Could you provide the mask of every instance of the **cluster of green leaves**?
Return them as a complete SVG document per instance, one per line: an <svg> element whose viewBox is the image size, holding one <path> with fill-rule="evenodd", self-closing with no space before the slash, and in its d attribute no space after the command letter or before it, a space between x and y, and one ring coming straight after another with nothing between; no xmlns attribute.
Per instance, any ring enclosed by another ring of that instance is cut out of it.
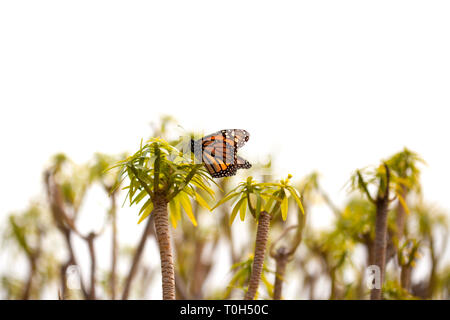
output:
<svg viewBox="0 0 450 320"><path fill-rule="evenodd" d="M180 151L164 140L157 138L151 138L145 145L141 145L138 151L134 154L119 162L115 167L119 167L120 170L118 182L120 183L128 176L130 183L122 189L128 189L127 197L130 201L130 205L139 204L143 199L147 199L139 211L140 218L139 223L148 217L151 213L153 209L153 203L156 194L163 196L170 208L170 221L175 228L178 222L181 218L181 206L193 224L198 225L191 205L190 198L194 199L202 206L209 210L211 209L199 190L213 198L214 192L209 185L214 182L211 177L204 168L202 164L194 164L191 159L186 159Z"/></svg>
<svg viewBox="0 0 450 320"><path fill-rule="evenodd" d="M403 266L408 266L415 267L416 262L419 257L421 256L419 250L421 244L419 240L413 239L408 239L399 247L398 254L398 260L400 265Z"/></svg>
<svg viewBox="0 0 450 320"><path fill-rule="evenodd" d="M427 240L432 236L436 228L448 229L448 222L446 213L441 210L435 206L427 204L422 201L420 201L413 206L412 207L412 212L413 216L417 219L418 225L418 232L417 236Z"/></svg>
<svg viewBox="0 0 450 320"><path fill-rule="evenodd" d="M252 177L248 177L246 181L241 183L236 187L227 193L213 208L213 209L221 205L230 200L234 199L234 203L229 222L231 226L239 211L241 220L244 221L246 214L248 208L253 217L258 220L261 212L264 211L268 213L273 217L281 212L282 219L286 221L289 203L288 198L292 196L300 209L304 212L298 191L290 184L291 174L284 180L282 180L278 183L257 183Z"/></svg>
<svg viewBox="0 0 450 320"><path fill-rule="evenodd" d="M246 285L250 279L252 268L254 256L253 255L249 255L248 259L245 260L232 265L231 270L234 274L230 280L227 286L225 293L225 299L229 297L233 289L237 289L246 290ZM267 273L274 273L273 271L269 270L265 264L264 264L261 276L261 280L269 296L272 297L274 288L273 284L269 281L267 277ZM259 294L257 292L255 300Z"/></svg>
<svg viewBox="0 0 450 320"><path fill-rule="evenodd" d="M417 300L418 298L414 296L409 292L403 288L401 286L399 282L394 280L387 280L383 285L383 293L384 299L391 300Z"/></svg>
<svg viewBox="0 0 450 320"><path fill-rule="evenodd" d="M90 165L88 164L77 165L68 157L65 154L59 153L52 158L52 163L51 167L60 187L65 205L71 208L74 212L78 212L88 189L95 179L90 169Z"/></svg>
<svg viewBox="0 0 450 320"><path fill-rule="evenodd" d="M399 184L403 186L408 190L412 190L421 193L420 175L421 171L418 164L425 164L425 161L416 153L406 148L404 150L395 154L390 158L386 162L386 163L396 175L396 179Z"/></svg>
<svg viewBox="0 0 450 320"><path fill-rule="evenodd" d="M36 246L41 232L43 232L43 227L42 210L37 205L33 205L20 214L11 214L9 217L9 226L6 239L18 245L20 249L24 251L29 256L33 255L37 249Z"/></svg>
<svg viewBox="0 0 450 320"><path fill-rule="evenodd" d="M382 163L377 167L368 167L356 170L350 179L350 191L359 191L367 197L370 202L375 203L378 197L383 197L388 189L388 174L387 170L389 170L389 192L393 192L408 213L408 208L403 197L403 180L398 178L398 176L390 169L386 163ZM371 188L376 188L377 196L373 197L370 191ZM390 194L386 195L390 197Z"/></svg>
<svg viewBox="0 0 450 320"><path fill-rule="evenodd" d="M373 227L375 221L376 209L370 201L364 198L358 197L354 197L349 200L336 223L336 229L344 233L356 242L362 242L364 243L369 240L373 240L375 236L375 231ZM395 230L396 227L395 222L395 216L391 214L388 217L388 230Z"/></svg>
<svg viewBox="0 0 450 320"><path fill-rule="evenodd" d="M89 182L99 181L104 187L108 189L112 189L118 179L118 170L108 170L111 166L120 161L127 156L124 154L118 156L114 156L106 154L100 153L95 153L93 160L89 167Z"/></svg>
<svg viewBox="0 0 450 320"><path fill-rule="evenodd" d="M355 242L338 229L332 229L334 230L321 232L316 235L310 235L304 240L310 250L318 257L323 260L325 266L330 269L337 270L343 266L345 262L351 262L350 258L355 246Z"/></svg>
<svg viewBox="0 0 450 320"><path fill-rule="evenodd" d="M407 213L409 213L409 209L406 203L405 196L407 191L413 190L420 193L420 171L419 164L423 164L424 160L416 153L406 149L393 155L386 161L382 163L377 167L368 167L361 169L355 171L350 180L350 186L351 190L358 190L367 196L370 201L374 203L376 199L370 194L370 189L374 187L377 189L377 196L381 196L386 192L388 179L388 174L387 170L389 170L389 188L394 194Z"/></svg>
<svg viewBox="0 0 450 320"><path fill-rule="evenodd" d="M51 239L52 234L49 229L51 222L47 211L36 203L33 203L23 211L10 214L8 218L8 223L3 227L5 228L1 246L10 249L14 248L19 253L25 254L28 260L33 260L37 264L36 269L36 274L34 278L35 286L32 288L31 297L35 299L40 298L44 287L50 283L56 280L59 273L58 266L59 263L54 255L55 251L55 247L49 247L44 244L47 242L53 244L55 239ZM7 296L14 299L22 299L23 289L26 282L12 276L4 275L1 280L1 287L7 292Z"/></svg>

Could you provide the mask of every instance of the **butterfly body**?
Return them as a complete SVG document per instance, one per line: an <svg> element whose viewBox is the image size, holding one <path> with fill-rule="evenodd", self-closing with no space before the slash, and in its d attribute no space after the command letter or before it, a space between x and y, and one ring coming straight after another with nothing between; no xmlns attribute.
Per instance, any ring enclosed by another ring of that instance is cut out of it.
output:
<svg viewBox="0 0 450 320"><path fill-rule="evenodd" d="M246 130L238 129L226 129L214 133L197 140L191 140L191 150L197 159L202 161L212 177L217 178L236 175L238 169L248 169L252 166L248 161L237 155L237 150L243 146L249 139L249 134Z"/></svg>

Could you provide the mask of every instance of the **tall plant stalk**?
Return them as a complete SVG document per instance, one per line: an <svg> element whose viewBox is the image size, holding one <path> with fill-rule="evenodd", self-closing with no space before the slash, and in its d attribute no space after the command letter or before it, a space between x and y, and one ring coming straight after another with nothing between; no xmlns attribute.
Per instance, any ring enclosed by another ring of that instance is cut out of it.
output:
<svg viewBox="0 0 450 320"><path fill-rule="evenodd" d="M257 233L256 235L254 257L252 270L249 282L248 289L245 295L244 300L252 300L254 299L259 286L260 281L265 257L265 253L268 239L270 224L271 216L267 212L263 211L260 214L258 221Z"/></svg>
<svg viewBox="0 0 450 320"><path fill-rule="evenodd" d="M154 220L155 230L160 252L162 284L162 295L164 300L174 300L176 296L175 276L171 238L169 227L169 218L168 203L171 207L171 221L174 227L181 218L181 205L193 224L197 225L196 220L189 197L194 198L198 203L210 210L208 205L194 187L204 191L213 197L214 193L206 184L213 179L207 175L205 169L201 169L202 165L185 162L179 162L180 151L162 139L152 137L147 144L141 146L135 154L120 162L115 167L122 167L118 180L126 174L130 180L128 196L131 204L139 203L144 197L149 197L140 210L141 217L139 223L151 215ZM139 257L145 243L145 238L150 227L150 219L139 247ZM129 287L129 282L124 293L124 297L128 297ZM134 275L135 267L134 262L129 275Z"/></svg>
<svg viewBox="0 0 450 320"><path fill-rule="evenodd" d="M257 183L252 177L248 177L246 181L241 183L235 188L227 193L224 198L215 205L213 209L226 202L232 199L236 199L230 218L230 226L239 211L242 222L246 217L247 207L257 223L257 228L253 261L247 291L244 297L245 300L252 300L255 298L260 282L263 269L266 248L268 239L271 219L280 213L283 221L286 221L289 206L288 197L292 196L300 209L304 213L303 207L301 203L299 193L289 182L292 176L288 175L287 179L282 180L278 183Z"/></svg>
<svg viewBox="0 0 450 320"><path fill-rule="evenodd" d="M118 252L117 217L116 194L114 192L111 196L111 225L112 229L111 240L111 274L110 279L111 299L114 300L116 299L117 291L116 285L117 283L117 254Z"/></svg>
<svg viewBox="0 0 450 320"><path fill-rule="evenodd" d="M386 258L387 230L387 221L389 200L388 198L389 192L389 188L387 185L386 196L380 197L376 200L376 213L375 230L374 251L374 255L375 265L379 267L380 271L380 280L381 286L384 281ZM374 287L371 291L371 300L380 300L382 296L382 287L378 288ZM388 168L386 173L388 184L389 182L389 170Z"/></svg>
<svg viewBox="0 0 450 320"><path fill-rule="evenodd" d="M167 201L163 194L155 194L154 205L154 220L156 233L159 246L161 263L162 284L163 296L163 300L175 300L175 276L171 240L169 228L169 223L167 205Z"/></svg>
<svg viewBox="0 0 450 320"><path fill-rule="evenodd" d="M273 300L281 300L282 296L283 287L285 272L286 274L286 268L288 261L289 256L285 253L287 253L285 247L281 247L277 250L276 261L276 271L274 287Z"/></svg>
<svg viewBox="0 0 450 320"><path fill-rule="evenodd" d="M375 222L375 238L373 244L373 262L379 269L380 282L380 287L375 286L371 290L370 296L371 300L378 300L382 299L382 287L384 279L386 260L387 238L387 223L389 207L389 203L393 200L390 199L391 183L391 173L390 169L386 163L383 163L378 169L371 180L373 181L378 181L378 188L376 197L372 197L369 191L368 185L365 181L360 171L358 169L353 178L354 187L362 191L367 196L368 200L374 204L376 209Z"/></svg>

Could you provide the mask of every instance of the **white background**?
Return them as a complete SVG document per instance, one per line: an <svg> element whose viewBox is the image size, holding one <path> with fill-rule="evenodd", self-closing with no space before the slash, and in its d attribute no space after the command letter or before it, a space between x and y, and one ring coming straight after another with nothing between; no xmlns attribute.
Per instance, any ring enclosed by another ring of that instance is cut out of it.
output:
<svg viewBox="0 0 450 320"><path fill-rule="evenodd" d="M275 165L280 176L291 172L297 179L315 169L322 174L324 187L339 204L347 195L343 186L354 169L379 162L405 146L419 153L429 164L423 168L424 197L446 209L450 208L448 187L450 163L448 113L450 102L450 1L254 1L15 1L0 1L0 169L0 219L12 210L25 208L30 199L39 195L42 189L42 169L52 154L63 151L79 163L88 160L94 152L118 153L135 150L140 140L151 134L149 122L157 120L160 114L174 115L185 129L209 133L225 128L243 128L251 132L251 139L242 152L251 160L256 161L272 151L276 151ZM327 225L326 214L317 223ZM135 228L134 215L126 219Z"/></svg>

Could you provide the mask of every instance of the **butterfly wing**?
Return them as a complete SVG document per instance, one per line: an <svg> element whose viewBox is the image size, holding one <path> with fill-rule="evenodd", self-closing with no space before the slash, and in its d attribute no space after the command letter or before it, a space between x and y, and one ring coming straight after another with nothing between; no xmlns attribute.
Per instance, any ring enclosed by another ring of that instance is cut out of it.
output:
<svg viewBox="0 0 450 320"><path fill-rule="evenodd" d="M204 157L208 159L207 161L212 161L208 163L205 161L205 166L210 173L212 177L216 178L223 177L232 176L236 175L238 169L248 169L253 166L245 159L239 156L236 156L236 161L232 164L226 164L214 158L210 158L206 156Z"/></svg>
<svg viewBox="0 0 450 320"><path fill-rule="evenodd" d="M230 147L237 149L242 147L249 139L250 135L246 130L240 129L225 129L206 136L200 139L203 146L206 146L217 143L221 144L225 144Z"/></svg>
<svg viewBox="0 0 450 320"><path fill-rule="evenodd" d="M206 152L204 152L203 155L203 162L206 168L213 178L217 178L231 176L235 175L237 171L235 164L231 163L226 163L221 160L221 159L214 157L210 155Z"/></svg>
<svg viewBox="0 0 450 320"><path fill-rule="evenodd" d="M237 149L243 146L249 139L249 134L246 130L238 129L225 129L211 134L191 143L191 148L198 160L201 159L211 176L216 178L221 177L231 176L235 175L238 169L245 168L250 168L251 164L246 160L237 155Z"/></svg>
<svg viewBox="0 0 450 320"><path fill-rule="evenodd" d="M248 169L252 167L251 163L245 159L239 156L238 155L236 161L235 165L237 169Z"/></svg>

